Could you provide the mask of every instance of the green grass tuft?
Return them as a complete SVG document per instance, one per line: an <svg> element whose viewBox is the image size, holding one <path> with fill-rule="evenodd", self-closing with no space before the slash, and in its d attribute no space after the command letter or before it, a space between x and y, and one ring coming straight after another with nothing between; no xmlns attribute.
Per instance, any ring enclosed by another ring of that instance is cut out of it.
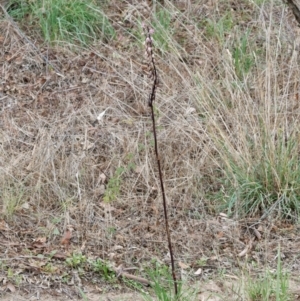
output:
<svg viewBox="0 0 300 301"><path fill-rule="evenodd" d="M298 218L300 211L300 166L297 141L295 137L291 137L286 141L284 135L276 139L264 133L259 145L255 145L253 140L249 138L246 150L247 155L237 157L224 146L225 161L227 165L224 170L225 176L222 181L223 186L226 192L224 199L228 213L236 212L242 216L248 215L263 214L269 211L274 211L282 217L294 220ZM250 161L248 153L253 154Z"/></svg>
<svg viewBox="0 0 300 301"><path fill-rule="evenodd" d="M258 277L259 278L255 280L249 279L246 289L250 301L262 300L263 301L273 300L280 301L288 301L292 300L291 295L289 292L289 278L288 274L282 270L282 265L280 255L281 257L280 248L277 256L277 268L274 274L267 270L263 275Z"/></svg>
<svg viewBox="0 0 300 301"><path fill-rule="evenodd" d="M108 19L102 10L94 4L94 1L72 0L39 0L31 2L27 2L18 0L14 0L11 4L11 8L9 11L12 17L19 21L29 20L31 24L38 24L39 27L46 42L56 42L67 41L86 45L97 38L101 38L105 40L112 40L115 36L115 31Z"/></svg>

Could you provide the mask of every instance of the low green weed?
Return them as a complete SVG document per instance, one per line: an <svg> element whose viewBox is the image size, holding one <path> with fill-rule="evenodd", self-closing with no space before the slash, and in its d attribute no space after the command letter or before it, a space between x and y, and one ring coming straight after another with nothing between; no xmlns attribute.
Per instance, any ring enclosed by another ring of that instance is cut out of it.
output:
<svg viewBox="0 0 300 301"><path fill-rule="evenodd" d="M100 259L96 259L95 261L90 261L90 263L94 271L95 272L100 273L104 280L111 281L109 282L116 280L116 276L114 271L109 267L108 263Z"/></svg>
<svg viewBox="0 0 300 301"><path fill-rule="evenodd" d="M16 285L17 285L17 286L21 284L22 280L22 275L21 275L16 271L10 268L8 268L7 271L7 278Z"/></svg>
<svg viewBox="0 0 300 301"><path fill-rule="evenodd" d="M14 213L21 205L24 200L25 193L25 189L22 184L16 183L10 183L7 185L8 186L3 188L2 192L0 195L2 200L3 208L3 212L5 216L10 217L14 214Z"/></svg>
<svg viewBox="0 0 300 301"><path fill-rule="evenodd" d="M73 253L72 256L67 258L66 260L66 264L71 267L74 268L76 268L84 266L87 261L87 260L86 256L81 253Z"/></svg>
<svg viewBox="0 0 300 301"><path fill-rule="evenodd" d="M127 165L125 166L121 166L117 168L114 174L109 180L107 184L103 199L106 202L111 202L117 199L120 194L123 174L124 175L126 172L130 172L135 169L134 157L131 153L126 156Z"/></svg>
<svg viewBox="0 0 300 301"><path fill-rule="evenodd" d="M122 174L124 173L125 169L124 167L118 167L116 170L114 175L110 178L106 187L106 188L103 199L106 202L110 202L116 200L120 193L121 184L122 180Z"/></svg>
<svg viewBox="0 0 300 301"><path fill-rule="evenodd" d="M222 46L224 42L227 34L230 33L234 25L233 17L231 13L232 12L228 12L222 16L218 21L216 21L212 19L206 19L201 23L201 27L203 24L205 28L206 36L209 38L213 38L217 39Z"/></svg>
<svg viewBox="0 0 300 301"><path fill-rule="evenodd" d="M50 262L48 262L42 269L45 273L54 274L56 273L58 268Z"/></svg>
<svg viewBox="0 0 300 301"><path fill-rule="evenodd" d="M177 282L178 286L178 293L176 296L173 291L173 279L169 267L154 260L152 263L152 267L146 269L147 278L149 278L151 283L152 293L157 298L154 300L165 301L191 301L195 299L195 292L189 289L185 288L183 290L183 283L179 281ZM153 299L151 296L142 291L145 301L152 301Z"/></svg>

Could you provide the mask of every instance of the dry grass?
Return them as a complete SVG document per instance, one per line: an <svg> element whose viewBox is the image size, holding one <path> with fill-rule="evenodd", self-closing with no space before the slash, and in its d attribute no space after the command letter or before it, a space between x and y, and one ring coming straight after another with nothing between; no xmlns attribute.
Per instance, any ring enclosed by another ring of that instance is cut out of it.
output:
<svg viewBox="0 0 300 301"><path fill-rule="evenodd" d="M42 236L48 238L44 253L55 249L67 225L75 226L72 247L89 255L108 259L116 265L135 265L140 268L154 259L168 262L167 251L156 164L154 158L150 112L147 106L149 87L143 72L143 51L139 21L151 16L156 29L157 65L161 83L156 100L158 139L169 207L170 223L177 261L184 262L193 270L197 269L199 260L204 257L209 259L208 266L233 272L239 261L236 257L249 243L252 234L248 226L255 222L266 212L273 216L282 216L298 220L298 199L292 209L287 196L282 205L266 197L272 192L279 198L291 188L285 179L290 171L297 173L299 146L299 60L298 56L299 36L291 14L282 4L272 1L260 5L253 1L214 2L200 1L197 5L189 1L165 2L164 8L171 16L170 23L160 27L154 12L146 3L138 4L133 1L116 1L108 8L107 15L111 17L117 33L117 39L109 44L100 42L87 49L39 46L39 54L21 37L9 21L2 19L0 25L1 52L0 179L1 217L10 225L5 239L12 241L26 241L28 249L32 240ZM281 236L280 227L286 230L285 224L279 220L279 229L269 220L260 229L265 242L257 241L250 256L262 266L276 255L278 240L290 247L289 235ZM270 180L275 189L261 190L262 200L258 204L250 197L251 204L247 207L247 194L236 186L258 180L262 183ZM247 215L256 218L238 223L233 220L215 218L219 212L227 208L236 220ZM292 145L291 153L278 155L278 149L289 140ZM41 53L59 71L59 75L42 60ZM295 260L296 240L287 264ZM262 166L262 159L270 168L259 170L252 167ZM96 117L105 110L105 114L99 122ZM290 157L296 165L288 168ZM108 196L110 203L103 202L103 196ZM278 206L267 212L274 202ZM247 36L247 48L242 47ZM163 9L156 2L156 10ZM291 182L300 178L293 175Z"/></svg>

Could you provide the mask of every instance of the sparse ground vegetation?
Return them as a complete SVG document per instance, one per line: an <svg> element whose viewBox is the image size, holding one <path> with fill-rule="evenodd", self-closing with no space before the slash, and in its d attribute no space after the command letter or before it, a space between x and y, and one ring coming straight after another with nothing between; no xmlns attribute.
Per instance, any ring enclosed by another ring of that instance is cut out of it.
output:
<svg viewBox="0 0 300 301"><path fill-rule="evenodd" d="M109 1L13 0L2 6L0 24L0 241L0 298L9 297L18 290L32 294L56 292L85 300L101 299L107 293L134 290L150 300L174 300L169 267L170 261L165 235L163 215L148 102L150 84L146 77L142 28L142 22L148 22L155 30L153 37L160 84L157 92L155 106L158 139L169 212L169 221L175 254L177 274L181 281L180 300L201 300L286 301L299 299L299 231L300 195L299 58L300 34L296 20L289 7L279 0L201 1L157 1L115 0ZM125 278L126 272L136 278Z"/></svg>

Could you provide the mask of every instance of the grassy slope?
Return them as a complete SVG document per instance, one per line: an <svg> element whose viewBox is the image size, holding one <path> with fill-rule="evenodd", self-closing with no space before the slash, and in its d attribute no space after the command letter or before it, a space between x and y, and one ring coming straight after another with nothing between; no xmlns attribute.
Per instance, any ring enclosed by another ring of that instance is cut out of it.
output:
<svg viewBox="0 0 300 301"><path fill-rule="evenodd" d="M162 6L158 3L153 6L117 0L104 8L115 29L115 38L103 38L82 49L64 41L55 47L37 43L39 50L51 63L53 67L46 66L41 58L6 20L1 20L1 40L5 46L1 51L3 109L1 113L0 187L1 191L2 218L8 225L10 239L14 241L27 241L35 254L41 252L29 241L41 237L48 243L40 248L48 254L56 248L67 225L75 227L71 250L82 251L90 257L100 256L117 264L148 266L151 259L166 260L166 248L158 181L152 146L150 115L146 102L150 88L147 78L143 75L144 61L140 21L148 19L154 27L158 69L161 82L156 105L159 127L158 136L170 213L170 220L177 259L196 270L202 257L219 270L224 265L232 272L236 263L236 257L252 239L247 230L248 219L237 225L232 219L216 220L215 216L222 211L238 221L244 218L275 217L298 221L300 178L299 165L298 89L299 68L297 31L291 13L278 1L211 1L179 2L175 5L168 1ZM271 248L274 238L281 234L280 227L290 229L278 219L277 229L267 221L260 230L266 241L258 242L250 258L260 266L277 254L276 248ZM27 14L28 22L21 27L27 34L40 32ZM105 116L97 122L97 116L106 109ZM287 248L291 248L286 237L281 238ZM264 260L258 261L258 253Z"/></svg>

